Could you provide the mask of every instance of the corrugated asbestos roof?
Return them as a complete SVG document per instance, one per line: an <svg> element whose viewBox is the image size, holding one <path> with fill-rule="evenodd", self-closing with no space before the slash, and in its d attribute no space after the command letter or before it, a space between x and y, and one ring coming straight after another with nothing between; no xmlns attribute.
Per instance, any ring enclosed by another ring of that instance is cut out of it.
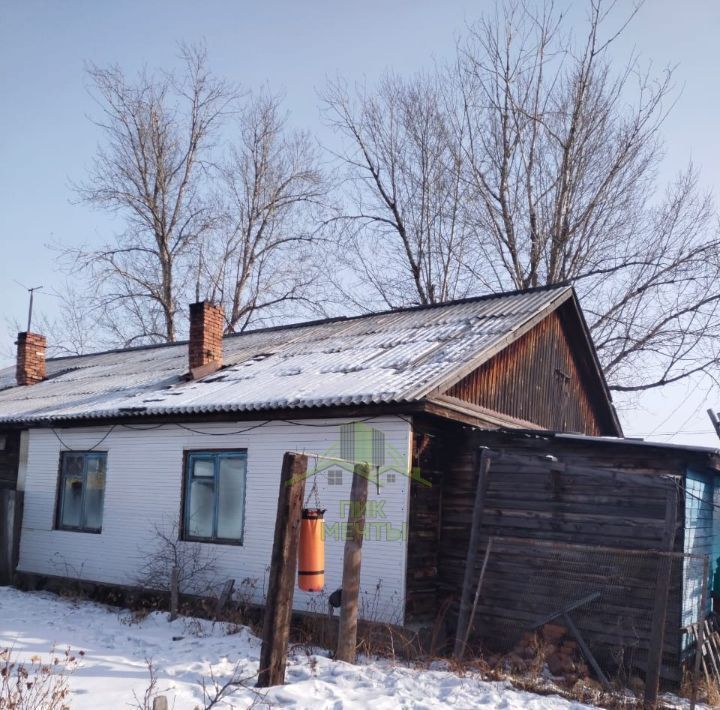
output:
<svg viewBox="0 0 720 710"><path fill-rule="evenodd" d="M0 371L0 422L34 422L144 415L195 414L421 401L439 384L487 354L488 359L542 316L572 296L572 288L561 286L368 315L246 332L224 338L224 368L200 380L187 381L187 343L132 349L48 360L46 381L30 386L16 388L14 367Z"/></svg>

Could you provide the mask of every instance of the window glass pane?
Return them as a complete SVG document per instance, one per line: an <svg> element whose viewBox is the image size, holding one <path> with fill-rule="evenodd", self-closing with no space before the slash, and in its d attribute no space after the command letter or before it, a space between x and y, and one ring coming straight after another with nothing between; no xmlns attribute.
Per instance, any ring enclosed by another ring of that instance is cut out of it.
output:
<svg viewBox="0 0 720 710"><path fill-rule="evenodd" d="M232 540L238 540L242 539L244 504L244 492L246 461L244 457L230 457L226 456L219 459L219 477L217 537Z"/></svg>
<svg viewBox="0 0 720 710"><path fill-rule="evenodd" d="M81 523L82 500L83 486L82 472L78 475L67 475L63 477L62 489L61 493L62 497L61 510L61 525L69 527L80 527Z"/></svg>
<svg viewBox="0 0 720 710"><path fill-rule="evenodd" d="M187 523L188 534L195 537L212 537L213 531L214 497L214 479L199 478L191 481L189 492L189 499Z"/></svg>
<svg viewBox="0 0 720 710"><path fill-rule="evenodd" d="M68 452L62 454L61 465L61 477L59 506L60 510L58 524L61 527L93 531L99 531L102 526L102 517L106 470L106 453L74 453Z"/></svg>
<svg viewBox="0 0 720 710"><path fill-rule="evenodd" d="M91 474L97 477L101 477L103 486L104 488L104 478L106 467L106 456L102 455L87 455L87 472L89 476Z"/></svg>
<svg viewBox="0 0 720 710"><path fill-rule="evenodd" d="M193 477L214 477L214 463L212 459L193 459L193 466L192 471Z"/></svg>
<svg viewBox="0 0 720 710"><path fill-rule="evenodd" d="M81 454L63 454L64 473L76 476L82 476L84 464L84 456Z"/></svg>
<svg viewBox="0 0 720 710"><path fill-rule="evenodd" d="M90 529L97 530L101 529L102 525L103 504L105 483L105 457L89 457L87 465L87 469L85 503L85 527Z"/></svg>

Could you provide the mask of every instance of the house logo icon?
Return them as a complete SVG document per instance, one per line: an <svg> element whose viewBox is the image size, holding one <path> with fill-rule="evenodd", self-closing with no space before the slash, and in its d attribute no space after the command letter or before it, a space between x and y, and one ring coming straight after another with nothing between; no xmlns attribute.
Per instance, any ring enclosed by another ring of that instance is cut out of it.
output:
<svg viewBox="0 0 720 710"><path fill-rule="evenodd" d="M363 469L359 470L360 475L365 475L375 485L382 486L395 481L396 475L404 476L423 485L430 486L430 482L421 476L420 469L409 467L406 456L396 447L387 441L385 432L361 422L351 422L340 426L340 438L325 450L316 454L308 453L308 468L303 477L307 478L325 471L331 476L335 470L343 470L352 474L356 464L369 464L369 474L365 474ZM296 478L288 483L295 483Z"/></svg>

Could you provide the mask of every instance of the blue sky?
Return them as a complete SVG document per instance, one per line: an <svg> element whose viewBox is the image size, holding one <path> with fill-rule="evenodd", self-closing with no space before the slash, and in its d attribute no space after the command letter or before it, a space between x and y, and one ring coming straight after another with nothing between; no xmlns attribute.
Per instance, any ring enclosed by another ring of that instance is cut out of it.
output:
<svg viewBox="0 0 720 710"><path fill-rule="evenodd" d="M456 34L493 3L464 0L369 0L359 3L320 0L251 2L168 0L69 1L0 0L0 277L3 296L3 317L24 320L28 296L16 282L51 287L63 281L54 268L54 253L44 246L55 241L68 244L104 239L113 233L112 219L72 202L71 180L82 180L100 137L88 117L98 111L87 91L83 62L118 63L129 72L141 66L173 68L179 41L205 41L214 71L250 88L265 84L284 93L292 124L309 129L323 141L331 140L319 116L316 91L335 75L372 83L388 68L401 73L412 72L452 56ZM709 0L648 0L614 52L620 62L634 49L657 68L677 63L676 77L679 99L665 127L667 154L664 169L668 178L691 158L701 170L705 185L714 190L720 182L720 150L718 142L720 55L717 50L720 4ZM704 384L691 382L644 398L623 416L628 432L707 445L718 444L704 414L705 406L720 406L716 392L710 400ZM0 322L0 353L7 353L13 342ZM52 297L39 295L37 308L52 311Z"/></svg>

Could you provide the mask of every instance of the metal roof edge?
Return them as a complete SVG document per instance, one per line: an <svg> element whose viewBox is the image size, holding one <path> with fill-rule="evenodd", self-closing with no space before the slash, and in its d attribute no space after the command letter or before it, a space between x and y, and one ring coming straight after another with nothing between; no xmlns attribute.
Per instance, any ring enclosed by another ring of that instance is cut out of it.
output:
<svg viewBox="0 0 720 710"><path fill-rule="evenodd" d="M395 409L419 404L419 400L399 398L395 399L372 401L351 401L342 403L292 404L285 403L268 406L259 405L255 406L207 405L200 407L189 406L168 408L154 411L152 407L139 407L105 410L86 414L80 413L65 415L34 415L0 418L0 427L5 426L32 428L52 427L56 425L77 426L96 426L103 422L118 420L193 418L211 417L215 419L217 415L244 415L243 419L256 414L263 419L284 419L280 416L273 416L279 412L296 411L304 415L308 413L322 415L328 411L383 407Z"/></svg>
<svg viewBox="0 0 720 710"><path fill-rule="evenodd" d="M574 296L574 291L572 287L566 285L560 288L560 292L547 303L533 313L514 330L497 341L494 346L483 351L469 362L460 365L451 372L435 380L416 395L420 399L435 397L444 394L449 388L513 343L519 339L551 313L558 309L561 305Z"/></svg>
<svg viewBox="0 0 720 710"><path fill-rule="evenodd" d="M679 444L664 442L648 441L644 439L631 437L598 436L569 432L559 432L555 431L529 428L525 429L507 428L500 432L510 435L524 434L530 436L536 436L570 442L574 441L600 445L604 444L614 446L626 446L642 448L653 448L664 451L671 450L681 451L702 456L718 457L720 465L720 448Z"/></svg>
<svg viewBox="0 0 720 710"><path fill-rule="evenodd" d="M720 448L682 444L677 444L669 442L665 442L649 441L641 438L627 437L612 437L594 436L571 433L554 432L552 437L560 439L586 441L593 443L608 443L649 448L668 449L680 450L700 454L705 454L720 457Z"/></svg>

